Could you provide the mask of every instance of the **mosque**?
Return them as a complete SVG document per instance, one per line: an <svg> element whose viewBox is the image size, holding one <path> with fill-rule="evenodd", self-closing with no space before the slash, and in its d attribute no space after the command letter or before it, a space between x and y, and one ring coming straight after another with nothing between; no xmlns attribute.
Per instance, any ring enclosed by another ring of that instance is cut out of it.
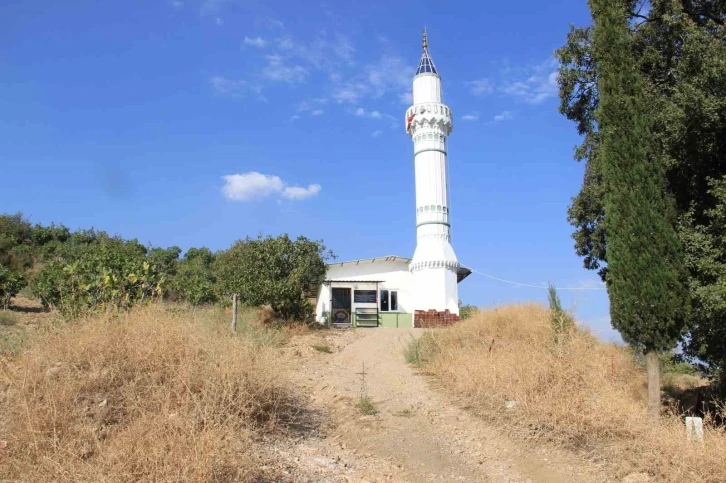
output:
<svg viewBox="0 0 726 483"><path fill-rule="evenodd" d="M405 111L405 129L413 142L414 151L417 243L413 258L390 256L331 263L327 267L326 280L319 289L316 305L316 320L340 326L383 327L427 327L450 324L458 320L458 283L471 274L471 270L460 265L451 244L447 148L447 139L452 130L453 112L443 101L441 78L429 53L426 30L423 31L423 52L413 79L413 105Z"/></svg>

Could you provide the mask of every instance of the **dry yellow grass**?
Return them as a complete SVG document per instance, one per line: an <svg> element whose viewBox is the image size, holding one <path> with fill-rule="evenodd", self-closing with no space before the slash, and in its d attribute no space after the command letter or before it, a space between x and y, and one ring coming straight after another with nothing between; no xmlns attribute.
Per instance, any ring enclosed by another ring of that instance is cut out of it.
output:
<svg viewBox="0 0 726 483"><path fill-rule="evenodd" d="M135 310L129 314L70 323L58 331L38 336L20 357L1 359L0 388L0 481L245 481L266 476L261 468L266 461L254 443L255 436L273 431L298 411L278 360L264 342L270 337L229 336L226 320L222 327L211 313L191 317L188 310L168 310L157 306Z"/></svg>
<svg viewBox="0 0 726 483"><path fill-rule="evenodd" d="M448 329L430 331L420 341L420 357L424 368L437 376L439 381L481 416L499 421L507 421L518 437L547 439L587 453L597 459L604 459L619 477L634 472L646 472L664 482L726 482L726 432L708 425L703 444L687 443L682 418L667 413L659 423L653 423L646 418L645 375L635 366L627 348L613 344L603 344L590 334L580 329L574 331L558 344L553 342L548 309L538 305L506 306L479 312L470 319ZM517 402L513 409L505 409L505 401Z"/></svg>

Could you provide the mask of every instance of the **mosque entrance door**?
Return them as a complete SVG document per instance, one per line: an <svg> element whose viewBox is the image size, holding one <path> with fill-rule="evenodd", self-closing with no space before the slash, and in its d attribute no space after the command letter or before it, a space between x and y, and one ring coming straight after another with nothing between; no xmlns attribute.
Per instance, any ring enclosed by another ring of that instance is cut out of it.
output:
<svg viewBox="0 0 726 483"><path fill-rule="evenodd" d="M332 310L332 324L351 324L351 288L334 288L332 290L332 302L331 306Z"/></svg>

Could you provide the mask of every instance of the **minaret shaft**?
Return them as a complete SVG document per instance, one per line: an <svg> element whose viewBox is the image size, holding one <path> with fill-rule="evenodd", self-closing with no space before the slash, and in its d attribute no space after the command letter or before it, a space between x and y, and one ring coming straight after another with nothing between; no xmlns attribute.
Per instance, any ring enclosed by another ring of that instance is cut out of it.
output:
<svg viewBox="0 0 726 483"><path fill-rule="evenodd" d="M459 264L450 242L450 216L447 147L447 140L452 128L452 112L443 102L441 79L428 52L427 38L424 33L423 47L424 51L413 84L413 105L406 112L407 131L413 140L416 192L416 217L417 247L410 266L414 279L416 310L447 310L458 315L457 271Z"/></svg>

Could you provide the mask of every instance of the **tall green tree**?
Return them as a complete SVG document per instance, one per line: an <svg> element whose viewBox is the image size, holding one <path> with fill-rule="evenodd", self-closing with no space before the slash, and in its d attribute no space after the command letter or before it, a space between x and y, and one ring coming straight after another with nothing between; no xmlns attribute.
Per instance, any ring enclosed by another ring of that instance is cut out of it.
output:
<svg viewBox="0 0 726 483"><path fill-rule="evenodd" d="M648 376L648 412L653 417L659 417L661 402L658 352L675 347L685 324L685 311L688 301L684 284L685 276L681 246L673 224L672 212L665 190L664 172L651 147L651 130L652 118L649 112L642 78L634 59L625 6L623 0L589 0L594 22L593 42L600 100L597 117L600 128L600 153L604 192L604 218L608 251L608 271L607 280L612 324L627 342L645 351Z"/></svg>
<svg viewBox="0 0 726 483"><path fill-rule="evenodd" d="M668 192L674 201L679 222L677 230L687 253L686 261L689 272L688 286L693 307L688 321L689 333L682 341L686 353L707 362L706 368L718 374L726 365L726 354L712 349L723 345L719 333L724 319L704 307L715 308L713 294L726 284L726 273L718 270L718 266L726 261L726 245L715 243L707 250L702 249L703 233L711 232L712 214L720 201L711 187L726 176L726 2L719 0L651 0L647 11L642 1L623 1L633 44L633 57L644 80L646 103L652 107L651 152L665 171ZM575 251L583 257L585 267L599 272L604 281L607 277L609 255L604 218L604 190L601 154L601 132L596 113L600 102L599 79L594 60L592 27L571 27L565 45L555 53L559 61L560 112L575 123L584 140L575 150L576 160L586 163L582 187L569 208L568 219L574 227Z"/></svg>
<svg viewBox="0 0 726 483"><path fill-rule="evenodd" d="M302 236L294 240L286 234L276 237L267 237L247 238L236 242L226 251L219 254L216 261L220 290L225 295L238 294L241 302L249 306L270 305L284 320L307 320L312 314L312 308L305 298L305 293L316 289L323 282L326 272L325 261L333 256L320 241L314 241Z"/></svg>

